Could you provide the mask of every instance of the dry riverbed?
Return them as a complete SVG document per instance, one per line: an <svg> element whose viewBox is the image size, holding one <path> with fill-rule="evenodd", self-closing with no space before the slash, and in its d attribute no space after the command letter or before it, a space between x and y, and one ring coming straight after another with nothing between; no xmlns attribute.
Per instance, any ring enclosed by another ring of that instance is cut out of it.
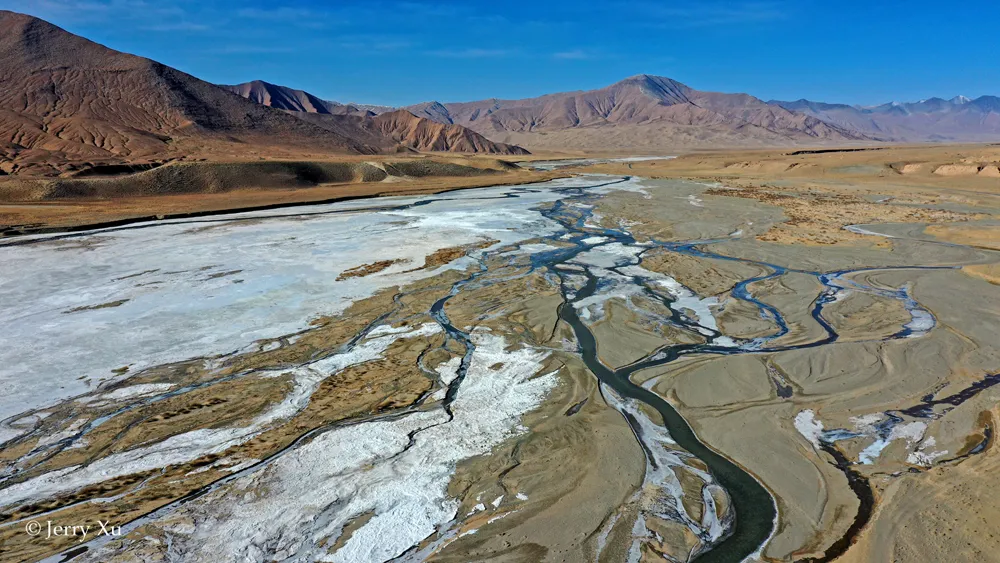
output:
<svg viewBox="0 0 1000 563"><path fill-rule="evenodd" d="M523 187L499 187L414 198L394 198L215 217L49 238L13 239L0 252L13 267L2 275L9 336L0 381L6 391L0 434L0 557L29 562L70 549L79 561L272 560L386 561L405 554L411 560L612 561L732 557L785 561L839 557L848 560L982 559L1000 548L988 525L1000 510L988 491L998 460L994 439L1000 376L1000 294L987 277L1000 261L989 239L996 210L990 193L917 201L840 181L800 189L798 183L650 180L613 176L585 176ZM120 537L33 537L24 530L29 521L120 524ZM663 171L664 161L634 161L632 170ZM621 173L627 164L605 163L598 170Z"/></svg>

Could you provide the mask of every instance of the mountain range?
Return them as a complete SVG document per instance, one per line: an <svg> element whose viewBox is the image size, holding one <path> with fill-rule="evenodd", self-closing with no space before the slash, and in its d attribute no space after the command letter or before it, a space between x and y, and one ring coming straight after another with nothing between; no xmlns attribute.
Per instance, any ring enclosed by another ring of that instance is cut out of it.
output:
<svg viewBox="0 0 1000 563"><path fill-rule="evenodd" d="M307 92L257 80L236 85L225 85L221 87L259 104L284 111L309 123L346 135L351 133L345 126L364 131L398 146L420 151L440 151L482 153L513 155L530 153L522 148L492 141L469 129L459 125L438 122L419 117L406 109L399 109L383 106L344 104L338 102L323 100ZM374 139L366 139L370 142L379 142Z"/></svg>
<svg viewBox="0 0 1000 563"><path fill-rule="evenodd" d="M372 154L419 150L471 151L523 155L526 150L492 142L469 130L427 121L411 115L388 116L375 121L361 109L354 114L324 115L322 120L300 119L298 113L268 107L155 61L115 51L33 17L8 11L0 13L0 173L51 175L71 173L104 165L134 164L169 159L242 159L275 156L315 157L338 154ZM298 103L310 103L316 99L305 95Z"/></svg>
<svg viewBox="0 0 1000 563"><path fill-rule="evenodd" d="M932 98L910 103L893 102L870 107L815 102L802 99L795 101L769 101L773 105L778 105L788 110L802 113L841 127L890 141L918 142L923 141L994 141L1000 138L1000 98L993 96L984 96L974 99L957 96L950 99Z"/></svg>
<svg viewBox="0 0 1000 563"><path fill-rule="evenodd" d="M461 103L430 102L407 107L413 114L436 121L466 126L491 138L540 148L613 149L654 149L658 147L768 145L809 143L875 141L871 136L835 125L809 115L764 102L747 94L728 94L698 91L669 78L646 75L637 75L597 90L554 94L521 100L489 100Z"/></svg>
<svg viewBox="0 0 1000 563"><path fill-rule="evenodd" d="M986 95L973 100L961 97L865 107L809 101L764 101L751 95L700 91L666 77L639 74L597 90L558 93L518 100L493 99L454 103L431 101L400 108L328 101L307 92L258 80L236 85L214 85L155 61L115 51L30 16L0 10L0 173L63 175L106 165L139 164L175 159L321 158L325 155L439 151L526 155L526 149L559 150L674 152L691 148L1000 140L1000 98Z"/></svg>
<svg viewBox="0 0 1000 563"><path fill-rule="evenodd" d="M530 99L510 100L493 99L456 103L426 102L401 108L419 117L448 126L463 126L497 142L512 143L535 149L628 150L682 150L688 147L771 146L807 144L946 141L959 142L1000 141L1000 98L986 95L973 100L959 95L949 100L932 98L912 103L890 103L868 107L809 101L764 101L750 95L699 91L666 77L637 75L597 90L551 94ZM381 115L393 108L329 102L301 91L259 81L227 87L261 103L292 111L353 115Z"/></svg>
<svg viewBox="0 0 1000 563"><path fill-rule="evenodd" d="M336 133L257 104L250 103L214 85L154 61L111 50L38 19L10 12L0 12L0 149L0 154L6 161L0 168L8 172L26 168L52 173L96 163L132 162L183 155L245 154L247 146L262 147L277 146L309 152L374 153L379 150L351 136Z"/></svg>

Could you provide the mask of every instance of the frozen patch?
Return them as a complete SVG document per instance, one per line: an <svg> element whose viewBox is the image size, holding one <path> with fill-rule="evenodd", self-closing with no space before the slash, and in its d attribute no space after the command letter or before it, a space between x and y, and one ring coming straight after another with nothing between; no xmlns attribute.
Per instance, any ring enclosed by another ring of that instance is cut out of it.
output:
<svg viewBox="0 0 1000 563"><path fill-rule="evenodd" d="M820 438L823 433L823 424L815 418L815 413L809 408L798 413L794 420L794 425L798 432L818 450L820 447Z"/></svg>

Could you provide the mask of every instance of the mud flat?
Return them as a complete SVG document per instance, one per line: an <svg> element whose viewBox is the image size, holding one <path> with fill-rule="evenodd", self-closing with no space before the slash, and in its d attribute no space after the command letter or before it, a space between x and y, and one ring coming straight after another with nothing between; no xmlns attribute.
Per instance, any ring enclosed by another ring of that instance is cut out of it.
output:
<svg viewBox="0 0 1000 563"><path fill-rule="evenodd" d="M0 286L10 345L1 351L0 552L5 560L152 561L214 560L451 561L831 560L909 559L920 553L984 556L999 547L985 530L1000 505L988 499L1000 379L1000 297L995 286L965 270L995 266L1000 253L927 228L926 213L957 213L967 220L934 225L988 225L992 208L925 204L917 215L885 215L903 223L864 224L827 243L809 246L765 239L794 209L767 198L745 197L704 182L641 179L627 175L583 175L545 183L157 222L78 233L15 238L0 247L6 265ZM32 538L24 529L32 519L64 523L110 521L123 527L120 537Z"/></svg>

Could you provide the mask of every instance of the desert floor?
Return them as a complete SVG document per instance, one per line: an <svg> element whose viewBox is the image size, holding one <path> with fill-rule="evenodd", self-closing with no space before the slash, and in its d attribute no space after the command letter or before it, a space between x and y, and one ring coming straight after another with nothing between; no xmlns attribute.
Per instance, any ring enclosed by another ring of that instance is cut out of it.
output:
<svg viewBox="0 0 1000 563"><path fill-rule="evenodd" d="M1000 399L1000 292L996 283L1000 252L1000 180L989 173L999 151L981 147L894 147L850 152L700 153L667 160L576 161L538 172L502 172L474 178L505 186L208 216L0 241L0 288L9 344L0 353L0 552L5 560L30 561L69 550L90 561L287 558L380 562L397 556L442 561L703 560L981 560L1000 549L992 527L1000 507L990 494L999 454L994 442ZM24 526L36 520L63 523L109 521L124 528L115 537L31 537ZM203 199L203 193L148 197Z"/></svg>

